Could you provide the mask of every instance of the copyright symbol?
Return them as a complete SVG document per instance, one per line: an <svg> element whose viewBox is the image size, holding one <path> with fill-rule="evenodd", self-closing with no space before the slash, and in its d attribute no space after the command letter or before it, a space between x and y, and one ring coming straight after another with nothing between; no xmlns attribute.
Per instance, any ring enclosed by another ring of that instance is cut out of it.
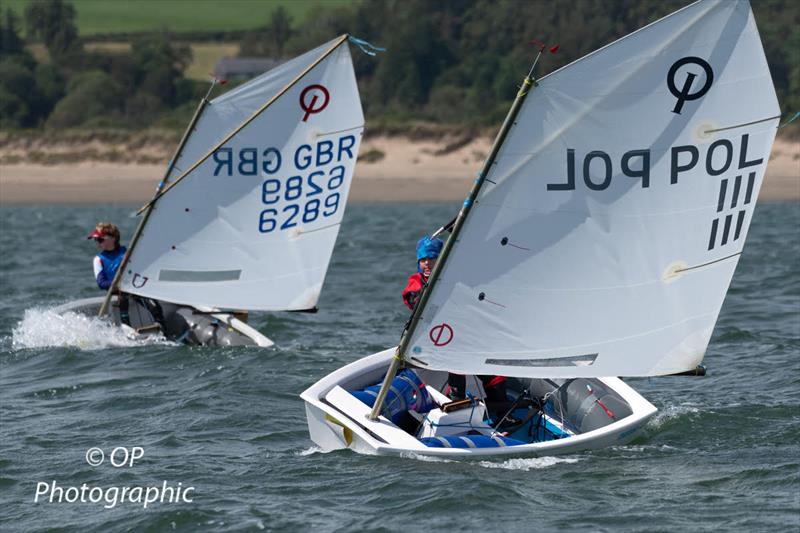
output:
<svg viewBox="0 0 800 533"><path fill-rule="evenodd" d="M85 455L86 462L91 466L98 466L102 464L104 460L104 452L100 448L95 447L88 449Z"/></svg>

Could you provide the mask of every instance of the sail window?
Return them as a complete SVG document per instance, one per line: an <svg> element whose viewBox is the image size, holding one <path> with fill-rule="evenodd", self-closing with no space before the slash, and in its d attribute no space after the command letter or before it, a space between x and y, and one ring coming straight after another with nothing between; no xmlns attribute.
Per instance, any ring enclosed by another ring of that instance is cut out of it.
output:
<svg viewBox="0 0 800 533"><path fill-rule="evenodd" d="M486 359L485 364L490 365L524 367L555 367L578 366L588 366L593 364L599 354L595 353L589 354L554 358L538 359Z"/></svg>
<svg viewBox="0 0 800 533"><path fill-rule="evenodd" d="M178 270L170 270L162 269L159 273L159 281L176 282L204 282L227 281L235 281L241 278L241 270L202 271Z"/></svg>

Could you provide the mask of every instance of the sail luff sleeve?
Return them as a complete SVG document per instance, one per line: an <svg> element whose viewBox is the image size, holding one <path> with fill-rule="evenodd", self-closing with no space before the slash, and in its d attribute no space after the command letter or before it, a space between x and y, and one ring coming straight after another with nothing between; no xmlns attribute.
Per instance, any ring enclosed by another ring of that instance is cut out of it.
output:
<svg viewBox="0 0 800 533"><path fill-rule="evenodd" d="M452 231L432 272L427 286L422 294L407 328L403 331L398 350L402 357L406 358L408 345L423 314L430 296L451 252L456 245L460 233L488 175L503 144L513 126L516 118L527 96L536 83L532 78L526 76L518 93L496 137L491 151L485 162L479 178L473 186L456 219Z"/></svg>
<svg viewBox="0 0 800 533"><path fill-rule="evenodd" d="M195 126L208 103L208 96L216 83L214 81L206 96L202 98L189 123L183 134L181 139L169 163L162 179L158 185L154 197L148 205L145 210L144 216L139 222L121 262L98 313L98 316L104 316L107 312L112 297L118 288L119 284L122 279L124 271L128 264L130 258L148 221L156 199L166 184L170 174L174 168Z"/></svg>

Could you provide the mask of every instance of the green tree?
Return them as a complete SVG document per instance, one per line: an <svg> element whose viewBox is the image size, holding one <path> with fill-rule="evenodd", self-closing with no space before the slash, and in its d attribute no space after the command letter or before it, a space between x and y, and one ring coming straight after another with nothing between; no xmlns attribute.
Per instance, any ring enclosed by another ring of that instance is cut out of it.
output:
<svg viewBox="0 0 800 533"><path fill-rule="evenodd" d="M78 37L78 32L75 22L75 10L72 4L59 0L32 0L25 9L25 19L27 31L30 37L41 39L44 43L52 59L56 61L80 54L82 50L82 45Z"/></svg>
<svg viewBox="0 0 800 533"><path fill-rule="evenodd" d="M18 17L8 8L4 13L0 10L0 86L0 127L9 128L27 128L39 126L50 112L57 100L62 96L64 83L62 78L55 68L37 64L34 58L24 47L24 43L18 32Z"/></svg>
<svg viewBox="0 0 800 533"><path fill-rule="evenodd" d="M271 13L270 21L266 29L274 48L275 53L278 57L283 56L284 50L284 46L293 33L292 26L292 21L288 11L282 6L280 6Z"/></svg>
<svg viewBox="0 0 800 533"><path fill-rule="evenodd" d="M82 126L122 126L122 108L125 98L124 90L116 81L103 71L89 71L74 76L68 84L66 96L59 101L48 118L47 123L48 127L60 128Z"/></svg>
<svg viewBox="0 0 800 533"><path fill-rule="evenodd" d="M271 11L269 22L264 28L246 33L240 44L240 56L247 56L284 57L286 45L295 32L292 27L292 19L288 12L282 5Z"/></svg>
<svg viewBox="0 0 800 533"><path fill-rule="evenodd" d="M44 99L37 85L31 65L25 60L24 56L11 56L0 61L0 125L5 128L24 128L37 126L45 113Z"/></svg>
<svg viewBox="0 0 800 533"><path fill-rule="evenodd" d="M131 56L135 69L135 83L137 92L142 92L150 95L158 99L162 106L173 106L179 103L179 85L184 71L191 59L191 49L187 46L172 46L168 34L160 33L137 39L132 45Z"/></svg>
<svg viewBox="0 0 800 533"><path fill-rule="evenodd" d="M545 54L537 68L538 77L551 72L685 5L688 0L643 1L639 0L551 0L547 1L487 0L437 2L365 0L355 6L349 20L351 27L359 27L359 35L387 47L387 53L376 60L365 60L356 53L356 69L368 116L389 110L393 117L407 116L459 122L472 121L495 123L501 120L536 52L532 39L562 45L557 55ZM753 7L782 108L791 111L800 107L800 3L783 0L753 0ZM317 32L316 23L324 16L316 16L313 28L309 19L298 31L299 36ZM391 25L372 22L391 20Z"/></svg>
<svg viewBox="0 0 800 533"><path fill-rule="evenodd" d="M286 44L285 49L289 55L295 55L309 50L342 34L350 31L352 12L348 9L334 9L321 6L314 6L307 14L303 25L300 30L296 31Z"/></svg>
<svg viewBox="0 0 800 533"><path fill-rule="evenodd" d="M51 64L38 64L34 71L34 77L38 91L41 96L41 105L39 111L40 118L45 119L50 113L58 101L63 97L65 90L65 80L60 69Z"/></svg>
<svg viewBox="0 0 800 533"><path fill-rule="evenodd" d="M787 2L783 0L759 0L752 5L762 39L765 53L768 59L771 74L775 84L782 110L786 114L792 114L800 110L800 5L796 2Z"/></svg>
<svg viewBox="0 0 800 533"><path fill-rule="evenodd" d="M23 53L24 49L24 41L19 37L18 24L19 20L15 13L8 7L4 13L0 12L0 56L4 56L17 55Z"/></svg>

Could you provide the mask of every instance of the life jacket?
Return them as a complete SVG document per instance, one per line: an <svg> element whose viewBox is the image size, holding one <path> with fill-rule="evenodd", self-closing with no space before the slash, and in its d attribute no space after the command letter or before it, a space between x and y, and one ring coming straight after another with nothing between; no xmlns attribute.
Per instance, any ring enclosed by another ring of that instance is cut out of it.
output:
<svg viewBox="0 0 800 533"><path fill-rule="evenodd" d="M422 289L427 280L421 273L415 273L410 276L406 287L403 292L402 296L404 304L410 309L413 310Z"/></svg>
<svg viewBox="0 0 800 533"><path fill-rule="evenodd" d="M126 246L119 246L115 251L103 251L96 255L98 256L101 262L102 268L102 273L108 281L113 280L126 252Z"/></svg>

